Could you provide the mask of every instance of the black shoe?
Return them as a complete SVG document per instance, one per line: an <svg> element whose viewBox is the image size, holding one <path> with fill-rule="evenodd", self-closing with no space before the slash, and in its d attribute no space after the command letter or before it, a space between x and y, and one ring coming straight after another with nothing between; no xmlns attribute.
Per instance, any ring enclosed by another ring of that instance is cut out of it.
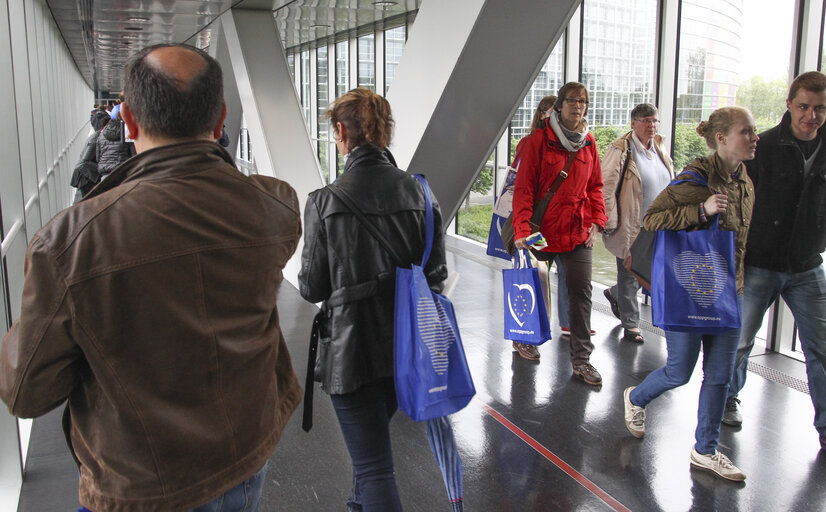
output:
<svg viewBox="0 0 826 512"><path fill-rule="evenodd" d="M734 427L741 427L743 420L740 408L740 400L736 397L729 397L726 402L723 416L721 420L723 424ZM821 438L821 445L823 442L823 438Z"/></svg>
<svg viewBox="0 0 826 512"><path fill-rule="evenodd" d="M624 329L624 336L622 337L622 341L630 342L640 344L644 343L645 340L640 331L631 331L627 329Z"/></svg>
<svg viewBox="0 0 826 512"><path fill-rule="evenodd" d="M606 288L603 293L610 305L613 314L617 319L621 319L620 311L619 308L618 303L611 293L610 288Z"/></svg>

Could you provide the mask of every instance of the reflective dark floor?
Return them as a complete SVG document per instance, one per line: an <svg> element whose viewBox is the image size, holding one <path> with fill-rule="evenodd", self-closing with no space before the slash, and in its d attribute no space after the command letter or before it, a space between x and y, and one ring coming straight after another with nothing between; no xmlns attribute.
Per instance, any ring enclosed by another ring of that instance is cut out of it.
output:
<svg viewBox="0 0 826 512"><path fill-rule="evenodd" d="M453 298L478 394L468 407L452 418L464 464L465 509L471 511L548 511L603 510L664 511L826 511L826 452L820 451L817 433L812 426L813 410L808 395L750 372L742 394L744 423L739 431L723 426L719 447L749 476L744 484L734 484L689 468L701 373L699 366L688 385L663 395L647 408L646 438L638 440L627 432L623 423L622 390L636 384L665 361L665 343L652 328L642 327L647 341L643 346L618 341L623 333L604 300L597 284L594 289L593 328L597 331L592 362L602 374L605 384L597 389L572 378L567 346L559 341L559 331L554 322L554 339L540 347L541 359L537 364L519 358L503 338L501 269L506 262L482 256L483 249L451 240L448 264L461 274ZM294 415L272 457L261 511L343 511L352 480L349 460L328 396L316 391L314 429L308 434L300 429L300 410ZM77 477L59 431L59 414L54 413L35 421L19 511L73 511L77 505ZM394 457L401 496L406 511L449 511L441 476L428 448L424 427L397 413L392 426ZM307 344L314 307L303 302L294 288L285 283L279 298L280 316L297 371L303 383ZM773 353L755 357L757 363L805 380L803 364Z"/></svg>

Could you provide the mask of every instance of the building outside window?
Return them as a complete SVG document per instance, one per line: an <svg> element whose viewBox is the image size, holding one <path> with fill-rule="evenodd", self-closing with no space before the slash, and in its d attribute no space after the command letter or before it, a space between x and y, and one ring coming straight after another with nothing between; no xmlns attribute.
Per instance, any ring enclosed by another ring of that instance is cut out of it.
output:
<svg viewBox="0 0 826 512"><path fill-rule="evenodd" d="M329 103L328 82L328 72L329 66L328 53L328 48L325 44L317 48L316 53L317 87L316 95L317 99L317 153L319 160L320 167L326 183L330 182L328 158L329 151L331 146L329 136L329 122L325 115Z"/></svg>
<svg viewBox="0 0 826 512"><path fill-rule="evenodd" d="M336 43L336 50L335 81L336 87L335 94L336 98L341 97L350 89L349 84L349 40L344 40ZM344 168L344 157L336 150L336 176L340 175ZM331 176L330 181L335 180Z"/></svg>
<svg viewBox="0 0 826 512"><path fill-rule="evenodd" d="M390 85L394 77L395 70L401 59L406 37L406 26L401 26L387 30L384 34L385 50L385 91L389 90Z"/></svg>
<svg viewBox="0 0 826 512"><path fill-rule="evenodd" d="M371 90L375 91L375 38L374 34L369 34L358 38L358 73L357 82L359 87L365 87Z"/></svg>
<svg viewBox="0 0 826 512"><path fill-rule="evenodd" d="M300 58L300 64L301 96L303 113L305 121L309 129L312 112L312 104L311 97L312 93L310 71L310 54L309 50L301 51Z"/></svg>

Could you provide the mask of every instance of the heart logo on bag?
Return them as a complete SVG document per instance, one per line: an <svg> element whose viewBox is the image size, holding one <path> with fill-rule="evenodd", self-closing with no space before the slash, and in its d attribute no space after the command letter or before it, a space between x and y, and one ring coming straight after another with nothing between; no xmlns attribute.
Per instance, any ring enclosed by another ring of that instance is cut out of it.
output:
<svg viewBox="0 0 826 512"><path fill-rule="evenodd" d="M421 296L417 302L416 309L418 324L418 329L423 342L428 350L435 373L440 376L444 374L448 367L448 352L453 341L453 333L448 319L441 304L427 297Z"/></svg>
<svg viewBox="0 0 826 512"><path fill-rule="evenodd" d="M529 284L516 284L512 285L519 290L514 294L508 293L508 303L511 316L518 325L522 327L526 321L534 311L536 304L536 297L533 287Z"/></svg>
<svg viewBox="0 0 826 512"><path fill-rule="evenodd" d="M729 268L725 257L718 252L714 251L703 254L699 254L692 251L687 251L677 254L672 261L673 270L679 283L688 293L691 298L702 308L707 308L713 305L721 295L727 283Z"/></svg>

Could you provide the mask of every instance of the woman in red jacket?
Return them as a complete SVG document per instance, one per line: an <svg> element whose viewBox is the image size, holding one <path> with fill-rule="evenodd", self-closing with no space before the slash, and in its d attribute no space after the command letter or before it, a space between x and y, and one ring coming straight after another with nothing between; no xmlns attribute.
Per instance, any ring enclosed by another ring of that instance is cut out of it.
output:
<svg viewBox="0 0 826 512"><path fill-rule="evenodd" d="M516 248L528 248L525 240L533 232L529 225L534 206L552 186L564 169L570 155L571 163L542 220L540 229L548 244L547 248L533 252L539 260L551 260L555 255L561 258L565 272L569 297L569 314L571 333L569 344L574 375L595 386L602 385L602 379L598 371L589 363L593 345L590 339L591 280L592 249L598 233L602 231L607 220L602 191L602 177L596 141L589 132L585 118L588 106L588 91L582 83L569 82L560 89L553 110L544 129L534 131L525 142L515 185L513 204L514 237Z"/></svg>

